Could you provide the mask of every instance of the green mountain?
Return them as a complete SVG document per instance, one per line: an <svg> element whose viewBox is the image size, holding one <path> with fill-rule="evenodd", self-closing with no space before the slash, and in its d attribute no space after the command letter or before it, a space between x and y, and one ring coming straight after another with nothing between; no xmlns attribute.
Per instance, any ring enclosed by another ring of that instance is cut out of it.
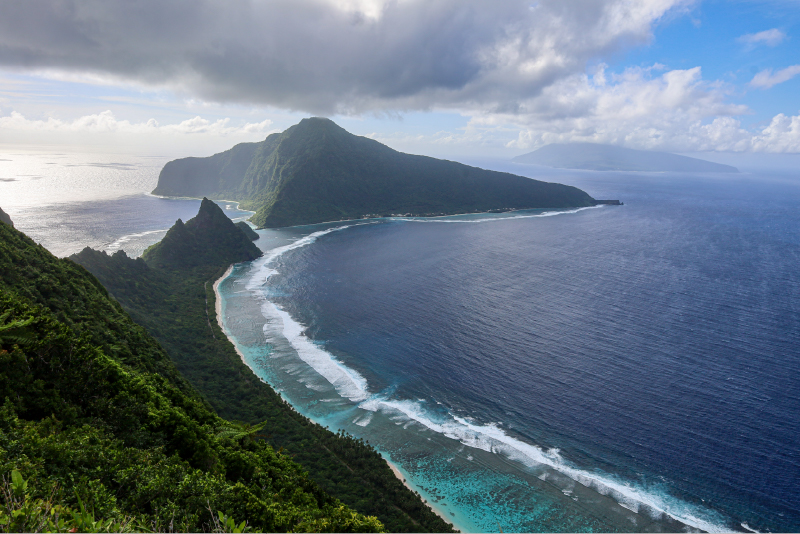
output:
<svg viewBox="0 0 800 534"><path fill-rule="evenodd" d="M606 171L673 172L711 172L734 173L740 172L734 167L704 160L663 152L637 150L607 145L591 143L570 143L568 144L549 144L535 151L516 157L512 161L525 164L532 164L558 168Z"/></svg>
<svg viewBox="0 0 800 534"><path fill-rule="evenodd" d="M0 475L0 531L229 531L245 528L261 531L369 531L382 528L376 518L365 518L326 493L290 458L252 435L263 427L224 421L176 369L166 351L139 325L87 270L70 260L57 258L10 225L0 224ZM151 269L141 260L131 260L120 253L115 260L132 268L130 274ZM124 283L140 284L134 277Z"/></svg>
<svg viewBox="0 0 800 534"><path fill-rule="evenodd" d="M179 218L162 240L145 250L142 257L147 264L156 267L190 267L216 265L228 265L232 263L251 260L261 256L261 252L244 233L241 229L234 224L214 202L203 197L198 214L184 224Z"/></svg>
<svg viewBox="0 0 800 534"><path fill-rule="evenodd" d="M198 217L174 225L161 242L148 249L142 258L132 259L122 251L110 255L87 248L70 258L96 276L119 304L162 345L181 374L223 418L252 425L265 421L264 438L275 450L283 450L308 473L309 478L327 493L358 512L378 518L392 532L449 532L453 528L436 515L396 478L380 454L366 443L343 434L336 434L312 422L298 413L244 364L216 321L213 284L225 271L230 263L251 258L255 247L213 202L203 200Z"/></svg>
<svg viewBox="0 0 800 534"><path fill-rule="evenodd" d="M0 223L4 223L8 225L13 227L14 226L12 221L9 215L2 210L2 208L0 208Z"/></svg>
<svg viewBox="0 0 800 534"><path fill-rule="evenodd" d="M279 134L272 134L260 143L242 143L227 151L205 158L186 158L168 162L161 172L154 194L169 196L187 196L239 200L242 208L257 211L251 220L259 227L277 227L397 214L423 216L533 208L562 208L594 205L594 198L574 187L538 181L510 174L485 170L453 162L398 152L372 139L352 135L328 119L309 118Z"/></svg>

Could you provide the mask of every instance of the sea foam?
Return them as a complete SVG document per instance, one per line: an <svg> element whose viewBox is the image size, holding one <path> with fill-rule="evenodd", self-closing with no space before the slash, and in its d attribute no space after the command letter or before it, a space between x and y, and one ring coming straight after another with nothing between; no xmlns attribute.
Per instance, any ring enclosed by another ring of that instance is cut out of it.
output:
<svg viewBox="0 0 800 534"><path fill-rule="evenodd" d="M601 208L605 205L600 205L571 209L564 209L531 214L530 213L510 212L501 213L494 217L459 219L455 217L474 217L476 214L467 214L450 216L432 217L390 217L391 220L410 222L435 223L478 223L504 221L518 219L538 218L577 213L584 210Z"/></svg>
<svg viewBox="0 0 800 534"><path fill-rule="evenodd" d="M256 267L256 271L247 283L247 289L256 293L257 297L263 299L261 307L262 315L268 319L276 318L283 324L282 335L290 344L297 353L298 357L329 382L341 396L355 402L361 402L368 397L367 380L356 371L344 365L328 352L317 346L304 335L305 327L291 317L289 313L283 310L274 303L263 297L262 289L270 277L278 273L271 264L284 253L312 244L321 236L348 228L353 225L343 225L312 233L284 246L269 251ZM265 332L269 325L264 325Z"/></svg>
<svg viewBox="0 0 800 534"><path fill-rule="evenodd" d="M510 436L495 424L480 425L451 414L443 421L430 415L419 401L387 399L375 396L359 404L360 408L371 411L383 411L391 416L399 413L432 431L458 441L469 447L505 456L530 467L548 467L601 494L611 497L622 506L634 512L646 514L657 520L662 513L691 527L708 532L729 532L724 520L718 513L679 500L663 492L649 491L630 482L618 480L612 476L598 471L592 472L579 469L563 458L558 449L543 449Z"/></svg>

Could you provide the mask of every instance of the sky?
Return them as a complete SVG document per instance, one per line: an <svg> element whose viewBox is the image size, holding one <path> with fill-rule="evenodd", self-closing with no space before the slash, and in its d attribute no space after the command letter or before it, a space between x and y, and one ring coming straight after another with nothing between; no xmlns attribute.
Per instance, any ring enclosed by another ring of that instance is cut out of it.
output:
<svg viewBox="0 0 800 534"><path fill-rule="evenodd" d="M512 157L554 142L585 141L683 153L800 154L800 0L542 0L538 1L400 0L27 0L0 2L0 144L69 147L175 156L205 156L243 141L258 141L309 116L327 116L354 134L372 137L398 150L437 157Z"/></svg>

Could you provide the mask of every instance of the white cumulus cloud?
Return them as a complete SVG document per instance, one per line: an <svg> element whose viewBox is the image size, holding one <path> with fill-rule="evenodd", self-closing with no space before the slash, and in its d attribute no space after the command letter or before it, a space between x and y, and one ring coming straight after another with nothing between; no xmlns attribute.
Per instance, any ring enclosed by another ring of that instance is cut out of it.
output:
<svg viewBox="0 0 800 534"><path fill-rule="evenodd" d="M518 136L509 146L522 149L534 149L549 143L574 141L604 143L644 149L685 150L723 150L736 149L733 143L718 136L714 143L712 133L698 130L699 126L711 127L714 121L740 115L748 111L745 106L731 104L727 101L728 91L725 86L703 82L700 67L683 70L666 70L661 64L646 68L629 68L619 74L608 74L602 66L594 75L575 75L552 85L536 97L526 101L517 114L499 117L486 114L474 120L481 124L499 124L504 121L516 123L522 128Z"/></svg>
<svg viewBox="0 0 800 534"><path fill-rule="evenodd" d="M214 136L230 136L268 132L272 121L267 119L259 123L248 123L238 126L231 126L228 118L218 120L213 122L198 116L175 124L160 125L155 119L150 119L146 122L134 123L127 120L118 120L111 111L107 110L97 114L83 116L71 121L64 121L50 117L45 120L35 120L28 119L20 113L13 111L8 116L0 117L0 130L88 133L108 133L151 134L155 133L168 134L204 134Z"/></svg>
<svg viewBox="0 0 800 534"><path fill-rule="evenodd" d="M772 69L765 69L755 75L749 85L756 88L767 89L791 79L800 74L800 64L798 65L793 65L773 73Z"/></svg>
<svg viewBox="0 0 800 534"><path fill-rule="evenodd" d="M587 74L587 69L630 48L649 44L659 23L689 11L698 0L435 0L136 0L27 0L23 2L0 2L0 68L89 84L121 84L168 94L183 100L317 114L400 116L411 111L456 112L471 118L465 133L444 132L433 140L438 146L483 143L529 150L550 142L585 141L676 151L721 150L792 150L796 145L795 116L776 115L769 126L758 131L742 127L741 118L751 110L730 102L735 93L726 83L704 81L700 67L677 69L662 65L635 67L614 73L602 66ZM271 122L246 123L197 117L173 124L120 120L108 111L71 120L30 120L16 112L0 118L0 130L148 133L191 139L267 133ZM763 70L748 85L765 90L800 74L800 64L776 71ZM789 38L781 29L774 28L738 37L745 46L777 46ZM23 109L10 101L3 109Z"/></svg>
<svg viewBox="0 0 800 534"><path fill-rule="evenodd" d="M764 44L771 47L774 47L781 43L786 37L786 33L776 28L767 30L756 33L742 35L737 40L748 45L752 46L760 44Z"/></svg>

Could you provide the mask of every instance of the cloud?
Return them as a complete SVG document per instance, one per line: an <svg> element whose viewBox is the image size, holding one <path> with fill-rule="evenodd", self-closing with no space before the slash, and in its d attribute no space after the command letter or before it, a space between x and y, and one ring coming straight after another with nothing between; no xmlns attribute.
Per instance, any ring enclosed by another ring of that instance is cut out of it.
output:
<svg viewBox="0 0 800 534"><path fill-rule="evenodd" d="M796 153L800 152L800 115L790 117L783 114L779 114L772 119L769 126L763 129L753 140L753 147L755 151Z"/></svg>
<svg viewBox="0 0 800 534"><path fill-rule="evenodd" d="M98 114L84 116L69 122L53 118L49 118L45 120L32 120L28 119L18 112L13 112L8 116L0 117L0 130L82 133L168 134L173 135L202 134L214 136L233 136L267 132L272 121L267 119L259 123L248 123L238 126L230 126L230 119L221 119L213 122L198 116L176 124L161 125L154 119L139 123L116 119L111 111L105 111Z"/></svg>
<svg viewBox="0 0 800 534"><path fill-rule="evenodd" d="M501 116L486 114L476 116L472 121L477 125L498 125L509 121L522 128L517 138L508 145L522 149L533 149L548 143L577 141L613 144L644 149L685 150L734 150L737 146L721 138L712 141L711 133L696 132L698 125L711 124L716 119L740 115L748 112L748 107L727 103L729 90L726 86L703 81L700 67L683 70L666 70L662 65L654 65L648 68L629 68L619 74L607 73L603 65L592 75L575 75L558 82L522 104L517 114Z"/></svg>
<svg viewBox="0 0 800 534"><path fill-rule="evenodd" d="M798 150L796 116L778 115L759 132L742 127L739 117L750 112L748 107L729 103L734 90L722 83L704 81L700 67L674 70L662 65L630 68L615 73L602 66L587 74L587 67L632 47L651 43L654 28L662 21L690 10L695 0L509 0L500 3L483 0L164 0L27 0L23 2L0 2L0 66L8 70L43 73L48 78L102 84L129 84L174 93L186 101L245 105L326 115L399 115L411 111L455 111L471 118L465 133L444 132L431 138L436 146L477 145L531 149L553 141L590 141L674 151L719 150ZM240 124L197 117L173 124L119 120L109 111L72 120L30 120L17 113L0 118L0 130L154 133L187 139L267 133L270 122ZM779 71L763 70L749 84L767 89L800 73L800 64ZM776 46L787 38L781 30L773 29L739 37L748 46Z"/></svg>
<svg viewBox="0 0 800 534"><path fill-rule="evenodd" d="M760 44L766 44L767 46L774 47L781 43L786 38L786 34L782 31L776 28L771 29L756 33L743 35L738 38L737 41L752 46Z"/></svg>
<svg viewBox="0 0 800 534"><path fill-rule="evenodd" d="M756 88L765 89L771 88L775 85L785 82L800 74L800 65L793 65L778 71L773 74L772 69L766 69L756 74L749 84L751 86Z"/></svg>
<svg viewBox="0 0 800 534"><path fill-rule="evenodd" d="M587 62L652 39L652 28L667 15L687 9L693 0L558 0L489 2L484 0L287 0L177 0L166 2L159 0L30 0L0 3L0 65L18 69L60 71L98 79L168 88L202 100L253 104L325 114L460 108L466 105L508 110L563 78L584 70Z"/></svg>
<svg viewBox="0 0 800 534"><path fill-rule="evenodd" d="M557 82L537 96L523 103L516 114L475 114L470 125L477 130L485 127L487 137L503 135L504 125L512 124L520 128L516 138L506 143L508 147L529 151L550 143L579 142L595 142L635 148L683 152L697 151L768 152L800 152L800 116L790 117L781 114L773 118L769 127L748 131L737 117L749 113L747 106L728 103L729 88L722 84L703 82L700 68L681 70L666 70L660 64L647 68L629 68L619 74L608 74L602 65L594 75L576 75Z"/></svg>

